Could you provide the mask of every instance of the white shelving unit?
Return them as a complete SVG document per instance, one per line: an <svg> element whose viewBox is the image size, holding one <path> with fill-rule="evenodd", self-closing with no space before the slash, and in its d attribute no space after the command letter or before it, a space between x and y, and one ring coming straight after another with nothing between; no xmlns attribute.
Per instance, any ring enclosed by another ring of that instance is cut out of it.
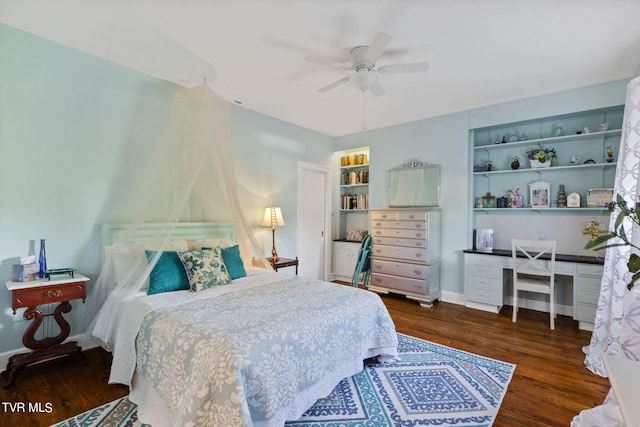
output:
<svg viewBox="0 0 640 427"><path fill-rule="evenodd" d="M488 192L497 197L509 197L508 191L517 189L524 198L524 208L473 208L473 215L512 214L544 214L548 215L593 214L607 209L587 207L587 190L594 188L613 188L616 164L620 142L623 113L623 106L608 108L505 124L472 130L472 167L491 164L492 170L473 172L473 189L471 206L476 206L476 201ZM541 180L550 182L551 208L526 208L529 204L529 184ZM556 157L549 168L535 169L530 167L526 152L533 148L553 148L556 152ZM566 194L577 193L581 196L580 208L556 208L556 201L560 183L564 185ZM504 143L496 143L496 141L509 140L513 134L519 138L523 132L526 139ZM520 167L512 170L511 163L515 155L519 157ZM580 156L580 163L573 165L569 161L572 155ZM607 148L611 148L615 156L609 163L606 154ZM598 131L602 123L608 123L608 130ZM562 135L556 136L558 127L562 127ZM585 133L581 130L588 126L592 131Z"/></svg>

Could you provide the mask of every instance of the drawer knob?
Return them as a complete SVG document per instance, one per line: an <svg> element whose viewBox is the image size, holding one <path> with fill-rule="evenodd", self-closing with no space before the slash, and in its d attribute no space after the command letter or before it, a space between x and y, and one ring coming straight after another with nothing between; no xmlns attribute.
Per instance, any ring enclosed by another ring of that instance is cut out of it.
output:
<svg viewBox="0 0 640 427"><path fill-rule="evenodd" d="M415 236L418 237L418 238L423 236L423 234L419 232L415 233Z"/></svg>
<svg viewBox="0 0 640 427"><path fill-rule="evenodd" d="M417 243L416 241L416 246L420 246L418 247L422 246L423 242L419 241Z"/></svg>
<svg viewBox="0 0 640 427"><path fill-rule="evenodd" d="M383 214L382 217L386 219L388 217L387 214Z"/></svg>
<svg viewBox="0 0 640 427"><path fill-rule="evenodd" d="M377 254L381 253L381 250L380 249L376 249L376 253L379 253Z"/></svg>
<svg viewBox="0 0 640 427"><path fill-rule="evenodd" d="M377 227L381 226L381 224L379 221L377 224L376 222L376 226L379 226Z"/></svg>
<svg viewBox="0 0 640 427"><path fill-rule="evenodd" d="M377 230L376 233L378 235L382 234L381 233L381 231Z"/></svg>
<svg viewBox="0 0 640 427"><path fill-rule="evenodd" d="M422 226L422 224L418 223L416 223L415 226L417 228L421 228Z"/></svg>
<svg viewBox="0 0 640 427"><path fill-rule="evenodd" d="M380 278L375 278L375 280L377 283L381 283L382 281L382 279Z"/></svg>
<svg viewBox="0 0 640 427"><path fill-rule="evenodd" d="M422 253L421 252L417 252L416 251L415 256L418 258L422 257Z"/></svg>
<svg viewBox="0 0 640 427"><path fill-rule="evenodd" d="M53 298L60 297L62 294L60 290L49 290L47 291L42 293L42 297L45 298Z"/></svg>
<svg viewBox="0 0 640 427"><path fill-rule="evenodd" d="M414 214L410 214L409 217L410 219L414 219L415 217L415 215Z"/></svg>
<svg viewBox="0 0 640 427"><path fill-rule="evenodd" d="M421 275L421 270L416 270L418 269L414 270L415 275L419 275L417 276Z"/></svg>

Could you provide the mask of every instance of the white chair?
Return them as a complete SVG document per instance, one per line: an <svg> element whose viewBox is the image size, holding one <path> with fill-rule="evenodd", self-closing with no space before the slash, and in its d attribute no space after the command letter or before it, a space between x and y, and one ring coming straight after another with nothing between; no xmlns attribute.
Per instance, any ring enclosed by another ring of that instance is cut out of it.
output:
<svg viewBox="0 0 640 427"><path fill-rule="evenodd" d="M513 312L512 321L516 323L517 313L518 291L526 291L540 293L549 295L550 309L550 326L551 330L555 330L554 321L556 316L555 303L555 294L554 277L556 250L556 241L512 239L513 277ZM541 259L545 253L550 259Z"/></svg>

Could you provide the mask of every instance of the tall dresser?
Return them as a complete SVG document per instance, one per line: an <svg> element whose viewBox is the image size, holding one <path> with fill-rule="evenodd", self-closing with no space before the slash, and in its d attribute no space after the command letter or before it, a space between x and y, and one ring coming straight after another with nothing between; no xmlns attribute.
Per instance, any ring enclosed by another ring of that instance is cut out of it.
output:
<svg viewBox="0 0 640 427"><path fill-rule="evenodd" d="M422 307L432 307L434 301L440 297L440 210L432 208L392 208L388 209L370 209L372 241L373 245L371 255L371 277L368 289L380 293L397 293L418 301Z"/></svg>

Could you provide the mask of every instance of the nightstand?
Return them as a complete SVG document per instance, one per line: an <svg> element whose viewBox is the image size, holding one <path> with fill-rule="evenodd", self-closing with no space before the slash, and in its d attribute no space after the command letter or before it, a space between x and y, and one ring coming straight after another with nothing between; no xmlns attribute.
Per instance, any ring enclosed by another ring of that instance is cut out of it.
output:
<svg viewBox="0 0 640 427"><path fill-rule="evenodd" d="M297 276L298 272L298 266L299 264L298 257L294 258L296 259L281 258L277 261L276 262L272 262L267 258L269 261L273 269L276 271L280 268L295 266L295 273Z"/></svg>
<svg viewBox="0 0 640 427"><path fill-rule="evenodd" d="M85 302L87 277L76 273L73 277L61 276L27 282L6 282L7 289L12 292L12 308L15 316L17 308L27 308L23 314L24 320L32 320L32 322L24 333L22 341L24 346L32 350L31 352L19 354L10 357L7 367L1 374L7 377L5 389L11 387L14 383L18 374L26 367L34 363L62 356L74 356L78 361L85 362L81 347L74 341L61 344L70 334L70 324L63 318L63 314L71 311L72 307L69 301L79 299ZM52 315L60 330L59 335L38 339L34 336L45 319L45 325L51 322L50 316ZM44 314L37 306L55 303L59 303L52 314Z"/></svg>

